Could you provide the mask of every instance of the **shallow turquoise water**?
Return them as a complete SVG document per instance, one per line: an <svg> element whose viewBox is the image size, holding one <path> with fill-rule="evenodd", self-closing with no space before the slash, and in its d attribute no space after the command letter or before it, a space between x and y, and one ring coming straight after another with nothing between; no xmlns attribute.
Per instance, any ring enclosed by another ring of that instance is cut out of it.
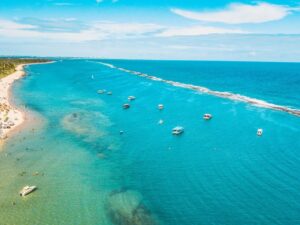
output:
<svg viewBox="0 0 300 225"><path fill-rule="evenodd" d="M300 224L300 162L300 118L281 112L264 109L179 88L128 74L99 64L103 60L63 60L52 64L31 66L27 68L28 76L16 83L14 90L17 104L26 106L37 114L41 121L34 131L31 126L12 138L0 154L0 212L0 217L4 224L121 224L164 224L168 225L215 224ZM218 62L130 61L106 61L115 65L171 80L205 86L214 90L229 91L296 108L299 106L300 84L299 64ZM26 184L36 184L40 189L23 200L17 194L19 189ZM185 126L185 133L179 137L171 136L171 129L177 125ZM123 110L122 105L130 94L137 97L129 110ZM207 112L213 113L214 117L211 121L202 121L202 115ZM96 94L99 88L114 92L112 96ZM262 127L265 133L260 138L256 136L256 129ZM166 106L163 111L156 110L160 102ZM160 119L164 119L164 124L158 125ZM124 131L123 135L118 134L120 130ZM32 176L38 170L38 176Z"/></svg>

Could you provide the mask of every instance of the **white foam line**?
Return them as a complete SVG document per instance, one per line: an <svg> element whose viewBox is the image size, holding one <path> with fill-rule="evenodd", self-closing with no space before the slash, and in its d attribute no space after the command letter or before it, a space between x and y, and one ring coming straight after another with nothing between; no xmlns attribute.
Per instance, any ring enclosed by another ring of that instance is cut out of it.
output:
<svg viewBox="0 0 300 225"><path fill-rule="evenodd" d="M110 68L119 70L128 73L155 81L163 82L171 85L177 87L179 87L192 90L199 92L208 94L223 98L224 98L236 101L244 102L258 107L270 109L289 113L293 115L298 116L300 117L300 110L298 109L288 108L290 107L278 105L267 102L266 101L253 98L238 94L236 94L229 92L224 92L211 90L205 87L189 84L182 83L169 80L165 80L161 78L144 74L140 72L134 71L119 67L117 67L111 64L101 62L99 63Z"/></svg>

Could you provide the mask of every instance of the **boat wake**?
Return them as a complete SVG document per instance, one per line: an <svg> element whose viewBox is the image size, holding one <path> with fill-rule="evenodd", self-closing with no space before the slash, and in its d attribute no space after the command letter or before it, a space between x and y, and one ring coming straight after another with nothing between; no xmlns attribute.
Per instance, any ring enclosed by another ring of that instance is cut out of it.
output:
<svg viewBox="0 0 300 225"><path fill-rule="evenodd" d="M223 98L224 98L236 101L244 102L258 107L270 109L285 112L300 117L300 110L288 107L267 102L266 101L253 98L242 95L229 92L226 92L211 90L205 87L200 86L196 85L188 84L183 83L164 79L139 72L119 67L113 65L108 63L101 62L99 63L110 68L115 69L138 76L155 81L163 82L171 85L177 87L179 87L192 90L199 92L208 94Z"/></svg>

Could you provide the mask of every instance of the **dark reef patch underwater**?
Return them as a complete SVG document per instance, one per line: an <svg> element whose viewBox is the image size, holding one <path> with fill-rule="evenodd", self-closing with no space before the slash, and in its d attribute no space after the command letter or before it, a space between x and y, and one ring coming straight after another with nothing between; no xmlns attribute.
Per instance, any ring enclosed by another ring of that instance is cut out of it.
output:
<svg viewBox="0 0 300 225"><path fill-rule="evenodd" d="M107 211L109 216L114 224L119 225L155 225L157 224L149 211L144 204L141 194L135 191L129 190L118 190L120 191L115 191L110 194L108 198L107 207Z"/></svg>

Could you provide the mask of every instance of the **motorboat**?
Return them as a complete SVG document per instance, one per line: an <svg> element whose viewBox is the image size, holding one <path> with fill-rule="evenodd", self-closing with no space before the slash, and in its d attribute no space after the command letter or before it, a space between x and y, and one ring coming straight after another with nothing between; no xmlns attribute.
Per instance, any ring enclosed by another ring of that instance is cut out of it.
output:
<svg viewBox="0 0 300 225"><path fill-rule="evenodd" d="M172 133L174 135L179 135L183 133L184 132L184 128L180 126L176 126L178 127L173 128Z"/></svg>
<svg viewBox="0 0 300 225"><path fill-rule="evenodd" d="M31 193L37 189L37 186L25 186L25 188L24 186L20 192L19 191L20 196L24 197L25 196Z"/></svg>
<svg viewBox="0 0 300 225"><path fill-rule="evenodd" d="M130 108L130 104L126 103L127 104L123 104L123 109L127 109Z"/></svg>
<svg viewBox="0 0 300 225"><path fill-rule="evenodd" d="M128 99L129 100L131 101L136 99L136 97L134 96L129 96Z"/></svg>
<svg viewBox="0 0 300 225"><path fill-rule="evenodd" d="M158 107L159 111L160 110L164 109L164 105L163 104L159 104Z"/></svg>
<svg viewBox="0 0 300 225"><path fill-rule="evenodd" d="M99 94L103 94L107 91L103 89L104 90L98 90L97 93Z"/></svg>
<svg viewBox="0 0 300 225"><path fill-rule="evenodd" d="M257 131L257 135L260 136L262 136L263 132L263 129L259 128Z"/></svg>
<svg viewBox="0 0 300 225"><path fill-rule="evenodd" d="M203 119L208 120L212 119L212 115L207 113L205 115L204 113Z"/></svg>
<svg viewBox="0 0 300 225"><path fill-rule="evenodd" d="M163 124L164 122L161 118L158 122L158 124Z"/></svg>
<svg viewBox="0 0 300 225"><path fill-rule="evenodd" d="M107 95L112 95L112 92L110 90L108 93L107 91Z"/></svg>

